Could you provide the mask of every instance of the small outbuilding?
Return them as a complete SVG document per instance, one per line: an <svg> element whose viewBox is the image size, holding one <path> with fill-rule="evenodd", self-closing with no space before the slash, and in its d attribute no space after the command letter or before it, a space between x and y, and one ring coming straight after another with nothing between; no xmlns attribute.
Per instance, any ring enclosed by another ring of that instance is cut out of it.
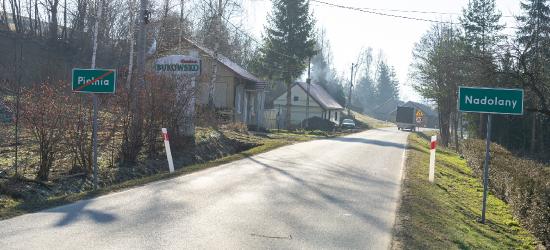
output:
<svg viewBox="0 0 550 250"><path fill-rule="evenodd" d="M297 82L291 86L291 123L294 125L300 125L303 120L306 119L307 102L307 98L309 94L309 118L316 116L329 120L338 125L339 125L341 113L343 109L343 107L319 85L315 84L310 84L308 93L308 84L304 82ZM271 101L281 123L284 123L284 118L286 114L287 94L287 90ZM284 127L284 124L280 124L280 127Z"/></svg>
<svg viewBox="0 0 550 250"><path fill-rule="evenodd" d="M439 120L438 113L427 106L423 104L415 102L410 101L400 106L410 107L414 108L414 113L417 114L420 109L423 119L422 123L418 124L416 124L420 127L434 128L439 126ZM391 122L395 122L396 118L397 108L390 113L392 117Z"/></svg>
<svg viewBox="0 0 550 250"><path fill-rule="evenodd" d="M229 121L235 122L239 121L251 126L262 126L264 109L265 97L268 90L267 83L253 75L243 68L222 55L220 53L216 60L218 61L214 95L214 104L218 112ZM182 55L187 57L200 59L200 73L193 79L198 88L197 103L202 104L208 104L209 87L212 77L213 69L212 64L215 57L213 51L203 47L183 37L160 49L151 55L146 60L146 67L150 69L156 69L160 65L154 65L156 59L168 57L176 55Z"/></svg>
<svg viewBox="0 0 550 250"><path fill-rule="evenodd" d="M393 99L389 99L381 105L376 108L371 112L371 116L374 118L379 120L391 122L392 120L392 116L390 113L395 110L398 106L402 106L406 103L404 102L399 100Z"/></svg>

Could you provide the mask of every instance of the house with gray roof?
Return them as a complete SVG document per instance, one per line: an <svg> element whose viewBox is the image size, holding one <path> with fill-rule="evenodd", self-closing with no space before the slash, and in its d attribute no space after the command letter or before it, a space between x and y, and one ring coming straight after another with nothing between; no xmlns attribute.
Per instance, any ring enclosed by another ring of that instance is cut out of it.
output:
<svg viewBox="0 0 550 250"><path fill-rule="evenodd" d="M214 92L214 104L219 114L231 121L235 122L239 121L251 126L262 126L266 93L269 89L266 82L258 78L237 64L219 53L217 59L218 64ZM199 45L184 37L182 37L165 46L146 58L146 67L150 69L155 69L155 59L175 55L184 55L200 59L200 75L196 76L194 81L198 89L198 93L196 97L198 103L203 104L208 104L209 87L212 77L213 68L212 63L215 58L213 51Z"/></svg>
<svg viewBox="0 0 550 250"><path fill-rule="evenodd" d="M381 105L374 109L369 115L374 118L379 120L391 122L392 121L392 117L390 113L395 110L396 110L397 106L401 106L405 104L405 102L399 100L393 99L389 99Z"/></svg>
<svg viewBox="0 0 550 250"><path fill-rule="evenodd" d="M400 106L415 108L414 109L415 114L417 114L419 109L420 110L423 116L423 122L420 124L418 124L418 127L422 127L426 126L428 128L432 128L439 127L439 120L438 113L427 106L423 104L415 102L410 101ZM390 113L392 117L392 122L395 122L396 118L397 108Z"/></svg>
<svg viewBox="0 0 550 250"><path fill-rule="evenodd" d="M294 125L299 124L306 118L307 98L309 94L309 116L310 118L315 116L330 120L336 124L339 124L341 114L343 107L319 85L310 83L309 92L308 91L308 84L304 82L297 82L291 86L291 123ZM275 109L281 118L283 121L286 110L287 98L286 100L287 90L271 101Z"/></svg>

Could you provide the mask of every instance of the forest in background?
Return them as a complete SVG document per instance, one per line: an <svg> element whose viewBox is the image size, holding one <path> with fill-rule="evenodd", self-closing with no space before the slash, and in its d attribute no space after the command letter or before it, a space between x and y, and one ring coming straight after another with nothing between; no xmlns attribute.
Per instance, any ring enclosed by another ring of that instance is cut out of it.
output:
<svg viewBox="0 0 550 250"><path fill-rule="evenodd" d="M516 18L518 26L514 35L504 35L504 26L499 24L500 13L492 0L477 0L464 7L463 14L458 20L442 20L431 27L413 49L414 61L409 74L415 88L426 100L432 101L439 114L443 145L458 145L458 123L466 119L468 133L471 137L484 138L486 133L487 115L463 114L456 112L456 99L458 86L471 86L521 88L525 90L525 112L523 116L496 115L493 122L493 141L500 143L518 155L532 157L547 163L550 159L548 155L550 146L549 103L550 89L548 79L548 72L550 11L546 0L534 0L524 1L521 15ZM47 71L47 65L37 65L34 72L42 72L36 77L36 83L48 79L52 81L68 79L71 68L89 68L92 51L93 32L100 1L80 0L50 0L40 1L2 0L0 12L0 32L14 40L13 49L3 51L7 56L2 59L3 92L14 93L14 87L29 75L23 70L34 61L23 57L24 39L33 40L55 53L64 54L57 71ZM215 36L219 33L219 52L255 74L261 75L252 65L259 63L255 54L264 45L261 39L252 37L247 29L247 12L241 1L224 1L223 15L220 32L216 32L216 1L184 1L167 0L149 2L150 17L147 27L147 47L149 55L183 35L207 48L214 48ZM353 76L340 75L332 63L332 51L324 30L317 28L315 49L319 51L312 59L311 82L321 85L341 104L345 107L351 89L351 104L373 109L388 99L398 97L399 85L393 68L383 56L383 51L373 52L372 48L366 47L356 60ZM102 13L98 31L98 51L96 68L122 68L127 66L133 53L131 47L136 45L138 21L138 2L134 0L102 0ZM266 79L276 86L270 93L272 97L285 90L285 86L276 80Z"/></svg>
<svg viewBox="0 0 550 250"><path fill-rule="evenodd" d="M516 17L517 28L512 28L515 32L511 35L505 35L504 30L510 28L500 23L501 11L496 9L495 0L472 0L463 10L459 20L443 20L432 25L415 45L413 52L413 62L409 74L415 89L425 98L435 103L439 114L441 142L444 146L453 145L459 151L459 136L458 125L461 120L467 121L465 127L471 137L485 139L487 131L487 114L459 113L457 110L458 86L494 87L499 88L515 88L524 90L524 112L522 116L506 115L493 115L491 141L501 144L520 157L529 157L548 164L550 148L550 17L550 2L546 0L526 0L521 3L521 14Z"/></svg>

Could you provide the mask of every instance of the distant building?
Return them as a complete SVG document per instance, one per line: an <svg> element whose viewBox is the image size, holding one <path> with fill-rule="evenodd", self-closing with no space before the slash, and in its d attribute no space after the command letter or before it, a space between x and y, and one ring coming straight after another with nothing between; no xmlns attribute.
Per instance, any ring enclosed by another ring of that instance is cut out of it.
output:
<svg viewBox="0 0 550 250"><path fill-rule="evenodd" d="M214 104L220 114L230 117L233 122L240 121L248 125L259 126L263 126L263 118L265 98L268 88L266 82L258 78L219 53L214 96ZM183 55L198 58L200 59L201 74L195 77L195 81L199 91L197 98L197 102L201 104L208 104L209 87L213 70L212 65L214 56L214 52L209 49L202 47L183 37L158 50L146 58L146 67L150 69L154 69L155 59L175 55Z"/></svg>
<svg viewBox="0 0 550 250"><path fill-rule="evenodd" d="M384 103L376 108L371 112L371 116L376 119L384 121L392 122L392 116L390 113L395 110L396 110L397 106L402 106L406 103L405 102L393 99L389 99Z"/></svg>
<svg viewBox="0 0 550 250"><path fill-rule="evenodd" d="M410 101L400 106L410 107L414 108L414 113L417 114L420 109L423 116L423 122L419 124L417 124L418 127L422 127L426 126L428 128L432 128L439 127L439 120L438 113L427 106L423 104L415 102ZM396 118L396 109L389 113L392 117L390 122L395 122Z"/></svg>
<svg viewBox="0 0 550 250"><path fill-rule="evenodd" d="M309 104L309 117L311 118L315 116L330 120L336 124L339 124L341 113L343 107L319 85L315 84L310 84L309 97L310 97ZM300 124L306 117L307 87L307 83L303 82L297 82L291 86L291 105L292 103L291 112L291 122L293 125ZM273 100L272 99L273 106L282 121L285 120L287 99L286 100L287 91L285 91Z"/></svg>

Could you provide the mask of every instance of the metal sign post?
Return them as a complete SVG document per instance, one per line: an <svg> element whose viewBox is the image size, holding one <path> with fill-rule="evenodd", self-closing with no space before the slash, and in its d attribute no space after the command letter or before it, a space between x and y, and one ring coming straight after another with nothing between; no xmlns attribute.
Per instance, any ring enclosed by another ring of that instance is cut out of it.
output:
<svg viewBox="0 0 550 250"><path fill-rule="evenodd" d="M458 111L465 112L484 113L488 113L487 139L484 178L484 187L481 224L485 222L486 199L488 186L488 175L489 157L492 115L493 114L523 115L524 93L523 89L484 88L480 87L468 87L460 86L459 88Z"/></svg>
<svg viewBox="0 0 550 250"><path fill-rule="evenodd" d="M84 92L93 94L94 106L94 127L93 131L94 141L94 189L97 189L97 159L98 155L97 148L97 93L115 93L116 89L116 70L112 69L73 69L73 77L72 86L73 92ZM92 68L94 67L95 59L93 61Z"/></svg>
<svg viewBox="0 0 550 250"><path fill-rule="evenodd" d="M489 158L490 140L491 132L492 114L488 114L488 130L487 135L486 154L485 161L484 182L484 188L483 199L482 212L482 216L481 223L484 223L485 219L486 202L488 177L488 170Z"/></svg>

